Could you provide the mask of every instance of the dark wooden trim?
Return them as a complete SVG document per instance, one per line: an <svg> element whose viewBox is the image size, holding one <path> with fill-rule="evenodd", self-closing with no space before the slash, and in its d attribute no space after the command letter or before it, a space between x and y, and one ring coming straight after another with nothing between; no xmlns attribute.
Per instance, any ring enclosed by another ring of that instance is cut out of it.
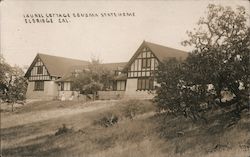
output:
<svg viewBox="0 0 250 157"><path fill-rule="evenodd" d="M47 72L48 76L50 76L50 80L51 78L51 76L48 69L47 68L44 62L39 55L38 53L35 58L29 67L26 73L25 74L26 79L27 78L31 77L31 71L33 68L34 67L38 67L36 66L35 65L38 60L39 58L40 60L43 64L43 65L45 68Z"/></svg>
<svg viewBox="0 0 250 157"><path fill-rule="evenodd" d="M124 70L131 66L131 65L134 61L139 55L142 51L143 52L150 51L154 58L156 58L159 63L160 61L158 57L156 57L156 56L152 50L148 47L145 41L143 41L143 42L135 52L127 64L124 68ZM143 47L144 48L148 49L145 51L143 51Z"/></svg>
<svg viewBox="0 0 250 157"><path fill-rule="evenodd" d="M30 81L40 81L38 80L42 81L47 80L52 80L51 76L47 75L31 75L33 76L29 76L28 79ZM50 79L46 79L42 77L47 77ZM30 78L38 78L34 80Z"/></svg>
<svg viewBox="0 0 250 157"><path fill-rule="evenodd" d="M44 62L41 58L39 55L39 57L45 67L45 69L46 69L49 76L52 76L46 66Z"/></svg>

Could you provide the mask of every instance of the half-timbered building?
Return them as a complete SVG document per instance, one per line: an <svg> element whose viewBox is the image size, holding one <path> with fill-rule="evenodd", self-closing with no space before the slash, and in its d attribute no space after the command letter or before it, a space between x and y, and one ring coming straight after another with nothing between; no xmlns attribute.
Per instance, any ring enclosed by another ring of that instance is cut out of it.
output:
<svg viewBox="0 0 250 157"><path fill-rule="evenodd" d="M84 66L88 64L89 64L89 62L80 60L72 59L61 57L38 53L27 71L25 75L26 78L28 78L28 86L26 96L29 99L55 99L57 96L58 98L59 90L66 90L70 89L70 83L68 82L61 82L59 85L56 81L66 74L71 67L74 66Z"/></svg>
<svg viewBox="0 0 250 157"><path fill-rule="evenodd" d="M188 54L188 53L183 51L156 44L144 41L137 50L129 61L125 67L125 70L127 74L126 84L125 97L134 98L150 98L154 97L154 90L157 85L155 78L155 72L157 71L159 63L166 59L171 58L175 58L181 60L185 60Z"/></svg>
<svg viewBox="0 0 250 157"><path fill-rule="evenodd" d="M168 58L175 58L181 60L186 59L188 53L183 51L148 42L144 41L143 42L128 62L118 63L106 63L101 66L113 72L115 76L110 81L110 87L109 87L103 91L99 91L98 94L100 99L113 99L122 98L149 99L154 97L154 92L157 85L155 77L155 74L158 69L159 63ZM64 96L69 98L70 96L75 95L75 91L72 90L71 85L73 80L72 77L76 74L85 70L85 69L90 63L86 61L79 60L43 54L39 54L38 53L25 75L29 80L27 92L27 98L34 99L55 99Z"/></svg>

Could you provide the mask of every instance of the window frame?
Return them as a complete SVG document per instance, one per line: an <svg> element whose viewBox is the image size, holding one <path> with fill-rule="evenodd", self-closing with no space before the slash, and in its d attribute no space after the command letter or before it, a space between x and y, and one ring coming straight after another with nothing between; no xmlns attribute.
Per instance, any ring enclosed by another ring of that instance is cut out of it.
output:
<svg viewBox="0 0 250 157"><path fill-rule="evenodd" d="M43 66L37 66L37 74L43 74Z"/></svg>
<svg viewBox="0 0 250 157"><path fill-rule="evenodd" d="M44 91L44 81L35 81L34 84L34 91Z"/></svg>
<svg viewBox="0 0 250 157"><path fill-rule="evenodd" d="M64 81L66 82L61 82L60 85L60 91L72 91L72 83L68 81Z"/></svg>
<svg viewBox="0 0 250 157"><path fill-rule="evenodd" d="M141 77L143 78L138 78L137 83L137 90L141 91L150 90L154 90L154 85L153 87L154 83L154 79L153 78Z"/></svg>
<svg viewBox="0 0 250 157"><path fill-rule="evenodd" d="M64 82L61 82L60 85L60 91L64 91Z"/></svg>
<svg viewBox="0 0 250 157"><path fill-rule="evenodd" d="M125 91L126 89L126 81L122 81L118 80L117 82L116 80L116 91ZM122 87L124 88L121 88Z"/></svg>

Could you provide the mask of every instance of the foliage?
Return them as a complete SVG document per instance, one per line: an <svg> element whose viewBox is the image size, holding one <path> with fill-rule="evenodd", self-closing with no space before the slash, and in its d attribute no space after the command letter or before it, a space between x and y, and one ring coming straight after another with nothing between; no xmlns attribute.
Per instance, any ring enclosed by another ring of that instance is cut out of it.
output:
<svg viewBox="0 0 250 157"><path fill-rule="evenodd" d="M5 64L5 60L4 58L0 53L0 86L1 98L4 96L2 95L6 93L8 89L7 86L9 82L9 77L11 72L11 68L6 62Z"/></svg>
<svg viewBox="0 0 250 157"><path fill-rule="evenodd" d="M14 103L25 100L25 96L27 85L27 81L25 77L24 78L24 73L22 69L20 67L16 66L12 67L6 63L3 57L1 55L0 69L0 73L1 77L0 81L0 94L1 92L0 98L1 100L12 104L12 107Z"/></svg>
<svg viewBox="0 0 250 157"><path fill-rule="evenodd" d="M127 104L129 105L125 107L124 110L124 115L126 118L130 118L132 120L140 111L139 106L135 104Z"/></svg>
<svg viewBox="0 0 250 157"><path fill-rule="evenodd" d="M124 107L123 106L122 113L125 118L129 118L129 119L133 120L137 115L145 113L152 110L153 106L150 102L144 101L134 100L130 100L128 101L127 101L125 106Z"/></svg>
<svg viewBox="0 0 250 157"><path fill-rule="evenodd" d="M72 132L72 129L68 128L65 123L64 125L63 123L62 128L61 126L55 134L55 136L56 136L67 133Z"/></svg>
<svg viewBox="0 0 250 157"><path fill-rule="evenodd" d="M98 124L104 127L110 127L117 123L119 118L118 117L117 115L111 112L108 112L106 113L99 119L94 122L94 124Z"/></svg>
<svg viewBox="0 0 250 157"><path fill-rule="evenodd" d="M247 25L247 15L243 7L239 7L235 10L229 7L216 6L211 3L208 7L207 18L201 18L198 23L198 28L188 32L189 39L183 42L184 45L188 46L193 46L193 51L186 60L182 62L174 59L168 60L159 65L158 78L158 82L162 86L157 90L158 95L156 99L159 108L165 110L169 111L175 114L182 114L194 120L200 119L201 118L205 120L204 114L207 110L211 110L215 107L228 108L232 108L240 117L240 112L244 109L249 107L248 101L250 81L249 77L250 73L250 29Z"/></svg>
<svg viewBox="0 0 250 157"><path fill-rule="evenodd" d="M117 123L124 119L130 118L128 119L132 120L137 116L142 114L147 113L154 111L155 111L155 107L152 101L146 100L125 100L127 101L123 101L119 102L119 105L114 105L116 106L112 107L111 111L107 111L101 114L93 123L104 127L108 127L112 126Z"/></svg>
<svg viewBox="0 0 250 157"><path fill-rule="evenodd" d="M110 72L102 66L100 60L96 59L92 59L92 61L84 71L80 73L75 77L72 85L73 89L82 91L81 92L81 93L88 94L96 94L97 91L105 88L109 85L109 81L112 76Z"/></svg>

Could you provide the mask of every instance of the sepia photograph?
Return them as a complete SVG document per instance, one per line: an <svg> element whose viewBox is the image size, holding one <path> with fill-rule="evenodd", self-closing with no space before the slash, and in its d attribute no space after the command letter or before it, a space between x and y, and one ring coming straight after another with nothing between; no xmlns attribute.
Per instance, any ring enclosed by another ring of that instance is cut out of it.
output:
<svg viewBox="0 0 250 157"><path fill-rule="evenodd" d="M109 0L45 0L0 0L0 146L0 157L250 157L250 0L121 0L117 1Z"/></svg>

